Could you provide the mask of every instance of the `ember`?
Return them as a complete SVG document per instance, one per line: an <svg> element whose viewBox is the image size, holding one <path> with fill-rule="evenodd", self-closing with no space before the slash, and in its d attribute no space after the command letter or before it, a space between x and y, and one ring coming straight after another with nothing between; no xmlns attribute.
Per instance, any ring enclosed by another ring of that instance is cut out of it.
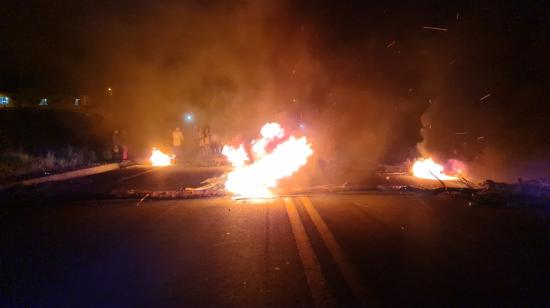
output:
<svg viewBox="0 0 550 308"><path fill-rule="evenodd" d="M435 162L434 162L432 158L422 158L417 160L416 160L412 167L412 174L416 177L424 179L439 180L456 180L460 179L456 176L445 174L443 166ZM458 173L461 171L457 169Z"/></svg>
<svg viewBox="0 0 550 308"><path fill-rule="evenodd" d="M261 130L261 137L251 142L252 148L252 153L247 153L242 145L236 148L225 145L223 149L223 153L235 168L234 170L227 175L227 179L225 183L225 189L230 192L241 197L253 198L264 197L269 197L272 193L270 189L277 187L277 181L293 174L307 163L308 157L314 153L305 136L300 138L290 135L286 135L282 127L277 123L266 123Z"/></svg>
<svg viewBox="0 0 550 308"><path fill-rule="evenodd" d="M167 166L172 164L174 159L174 155L169 155L164 153L158 149L157 148L153 148L152 153L150 157L150 160L153 166Z"/></svg>

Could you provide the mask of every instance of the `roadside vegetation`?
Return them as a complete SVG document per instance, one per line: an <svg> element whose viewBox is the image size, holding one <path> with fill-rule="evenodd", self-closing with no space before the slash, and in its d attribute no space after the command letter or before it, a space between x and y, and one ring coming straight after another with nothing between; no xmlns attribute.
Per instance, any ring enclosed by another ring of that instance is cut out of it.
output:
<svg viewBox="0 0 550 308"><path fill-rule="evenodd" d="M25 176L39 176L89 166L96 164L104 159L94 151L83 149L76 150L69 146L60 152L48 151L47 153L35 155L26 153L22 150L16 151L4 151L0 152L0 181L7 181Z"/></svg>
<svg viewBox="0 0 550 308"><path fill-rule="evenodd" d="M96 117L81 113L52 110L43 111L29 110L0 111L0 120L4 123L0 127L0 181L5 183L27 177L40 176L85 167L106 161L111 159L108 130L102 130L96 125L102 121Z"/></svg>

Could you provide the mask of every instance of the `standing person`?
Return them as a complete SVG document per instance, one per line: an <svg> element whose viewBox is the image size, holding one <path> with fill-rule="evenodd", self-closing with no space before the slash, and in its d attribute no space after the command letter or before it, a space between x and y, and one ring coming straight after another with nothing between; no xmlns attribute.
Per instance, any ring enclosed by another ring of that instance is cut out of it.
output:
<svg viewBox="0 0 550 308"><path fill-rule="evenodd" d="M182 152L182 148L184 139L183 133L181 131L179 127L176 127L174 131L172 131L172 142L173 150L174 154L179 161L180 157L180 156Z"/></svg>
<svg viewBox="0 0 550 308"><path fill-rule="evenodd" d="M209 126L205 126L204 130L203 131L203 144L205 151L206 155L207 154L211 151L210 150L211 139Z"/></svg>
<svg viewBox="0 0 550 308"><path fill-rule="evenodd" d="M210 150L210 134L208 126L205 126L204 128L200 130L199 145L199 159L201 159L203 163L207 162Z"/></svg>
<svg viewBox="0 0 550 308"><path fill-rule="evenodd" d="M112 144L113 160L118 161L120 161L121 157L120 153L122 144L120 134L117 128L113 131L112 138Z"/></svg>
<svg viewBox="0 0 550 308"><path fill-rule="evenodd" d="M124 129L123 131L122 129L120 137L121 143L122 156L122 160L124 161L128 160L128 154L127 137L127 133Z"/></svg>

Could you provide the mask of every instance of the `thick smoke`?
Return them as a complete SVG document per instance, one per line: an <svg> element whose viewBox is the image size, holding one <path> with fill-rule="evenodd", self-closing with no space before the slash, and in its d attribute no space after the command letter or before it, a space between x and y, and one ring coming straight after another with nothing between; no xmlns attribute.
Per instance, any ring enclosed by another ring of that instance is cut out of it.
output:
<svg viewBox="0 0 550 308"><path fill-rule="evenodd" d="M167 143L170 129L180 125L189 138L195 129L181 119L186 112L193 112L197 125L207 125L224 141L239 135L243 139L255 137L262 123L277 120L296 133L306 133L312 140L319 159L346 162L366 170L380 163L394 163L424 155L443 161L458 159L467 163L471 175L476 178L512 179L518 176L532 177L548 171L547 162L550 135L544 125L549 116L548 98L549 60L546 52L550 49L547 12L538 1L507 6L499 2L428 4L418 2L370 3L363 1L215 1L180 1L84 2L68 6L55 2L35 6L48 8L48 15L39 15L37 23L47 29L33 36L30 27L26 32L31 39L19 38L21 31L1 30L6 37L15 38L9 50L1 49L13 63L23 63L20 80L44 86L66 82L76 92L91 94L100 112L109 118L112 127L126 129L137 148L146 149ZM25 28L29 13L13 4L2 22ZM38 67L57 77L24 75L38 62ZM26 61L33 46L43 50L36 61ZM112 96L105 94L106 87L113 87Z"/></svg>
<svg viewBox="0 0 550 308"><path fill-rule="evenodd" d="M442 162L452 159L458 159L466 162L469 176L477 180L492 179L512 181L520 177L527 178L546 176L550 173L550 134L544 124L550 115L550 110L545 102L549 94L549 61L543 50L550 48L550 40L544 29L548 29L547 17L539 12L535 4L516 7L502 7L478 11L470 11L462 16L464 20L450 27L443 50L431 62L434 68L427 80L433 83L429 107L423 115L421 132L423 140L419 145L420 152L426 156L433 156Z"/></svg>
<svg viewBox="0 0 550 308"><path fill-rule="evenodd" d="M198 125L209 125L214 133L226 140L238 134L244 138L254 137L261 125L268 121L281 121L289 128L306 134L315 140L317 153L322 154L322 159L362 162L366 166L374 166L383 156L395 161L402 160L417 141L418 132L403 125L404 121L417 127L422 109L414 106L411 93L408 89L411 85L385 85L391 73L378 62L386 51L385 43L372 38L365 39L335 48L332 35L321 21L327 17L301 11L308 8L294 7L292 3L265 1L244 1L228 5L223 2L195 2L131 8L136 14L120 15L118 11L112 15L101 16L102 22L96 27L89 27L91 40L97 43L93 52L94 58L91 76L100 76L112 86L114 106L107 108L117 123L129 129L136 140L150 146L165 140L170 128L176 126L188 128L181 118L185 112L194 112ZM399 154L387 149L398 144ZM408 67L402 73L415 75ZM389 91L398 88L398 94Z"/></svg>

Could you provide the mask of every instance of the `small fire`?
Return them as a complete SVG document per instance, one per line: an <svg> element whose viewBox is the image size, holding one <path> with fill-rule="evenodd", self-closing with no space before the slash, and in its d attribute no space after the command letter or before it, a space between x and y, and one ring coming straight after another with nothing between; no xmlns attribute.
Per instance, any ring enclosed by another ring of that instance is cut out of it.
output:
<svg viewBox="0 0 550 308"><path fill-rule="evenodd" d="M157 148L153 148L152 153L150 157L150 160L153 166L167 166L172 164L174 157L174 155L169 155L164 153L158 149Z"/></svg>
<svg viewBox="0 0 550 308"><path fill-rule="evenodd" d="M432 158L423 158L416 160L412 167L412 174L416 177L424 179L438 180L457 180L458 177L445 174L444 170L444 166L434 162ZM460 170L457 171L460 172Z"/></svg>
<svg viewBox="0 0 550 308"><path fill-rule="evenodd" d="M225 189L230 192L241 197L252 198L256 198L267 197L272 195L271 189L276 187L279 180L293 174L307 163L308 157L312 155L313 151L305 136L300 138L290 135L286 135L282 127L277 123L266 123L260 131L261 137L251 142L251 149L252 153L247 153L243 144L236 148L231 146L225 145L222 152L232 164L235 169L228 174L225 184Z"/></svg>

